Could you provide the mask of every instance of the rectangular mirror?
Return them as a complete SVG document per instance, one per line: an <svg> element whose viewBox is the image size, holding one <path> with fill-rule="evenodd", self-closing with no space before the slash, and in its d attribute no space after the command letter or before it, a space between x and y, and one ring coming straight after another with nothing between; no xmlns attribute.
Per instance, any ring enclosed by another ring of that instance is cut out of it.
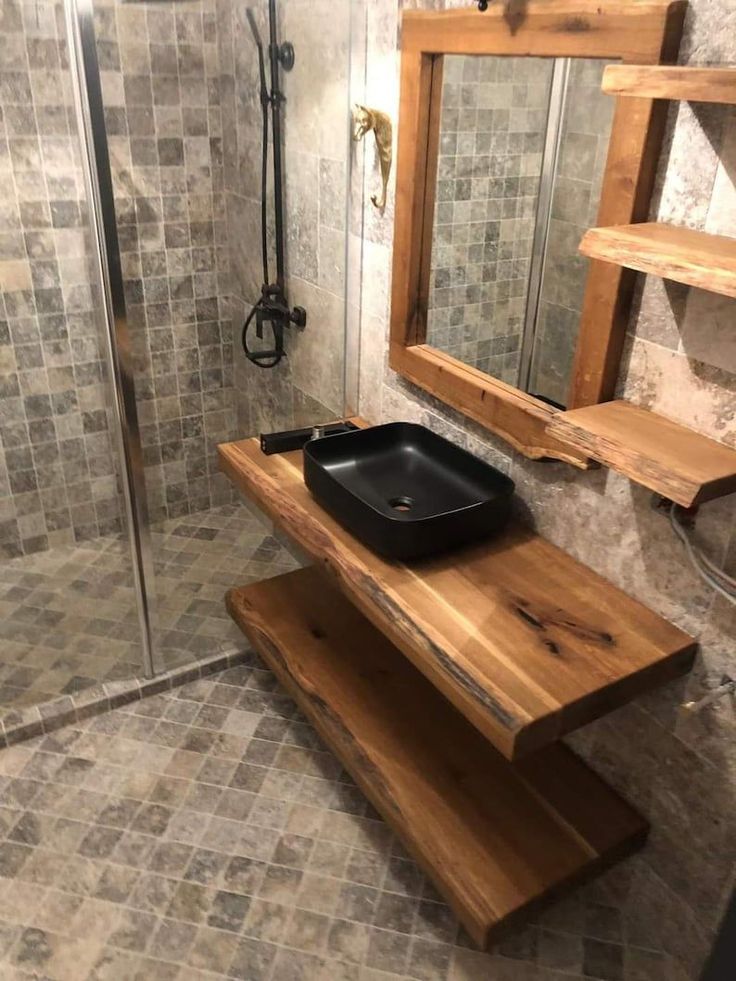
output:
<svg viewBox="0 0 736 981"><path fill-rule="evenodd" d="M675 0L648 0L630 5L606 0L528 0L511 18L508 5L438 12L406 11L402 19L402 64L389 365L399 374L492 430L530 458L558 458L585 468L589 461L546 431L558 411L604 401L613 396L635 277L628 270L579 255L579 243L588 228L646 220L666 114L666 104L649 99L614 99L600 91L604 67L611 63L656 64L676 56L684 7Z"/></svg>
<svg viewBox="0 0 736 981"><path fill-rule="evenodd" d="M427 343L468 365L554 405L566 407L588 265L577 246L587 228L595 224L613 116L613 100L600 92L605 60L486 56L445 56L444 65L427 333Z"/></svg>

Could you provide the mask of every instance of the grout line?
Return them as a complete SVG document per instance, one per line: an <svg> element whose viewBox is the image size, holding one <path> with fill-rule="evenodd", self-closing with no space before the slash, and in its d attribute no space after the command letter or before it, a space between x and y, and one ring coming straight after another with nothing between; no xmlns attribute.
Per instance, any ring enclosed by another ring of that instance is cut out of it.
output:
<svg viewBox="0 0 736 981"><path fill-rule="evenodd" d="M63 695L56 699L20 711L12 710L0 718L0 748L21 743L41 735L49 734L64 726L85 720L94 716L205 677L212 674L238 665L244 662L250 654L250 649L233 650L218 653L163 672L152 679L133 678L127 681L106 682L83 690L76 696ZM14 715L21 715L20 721L14 723L10 721ZM67 705L71 697L72 706Z"/></svg>

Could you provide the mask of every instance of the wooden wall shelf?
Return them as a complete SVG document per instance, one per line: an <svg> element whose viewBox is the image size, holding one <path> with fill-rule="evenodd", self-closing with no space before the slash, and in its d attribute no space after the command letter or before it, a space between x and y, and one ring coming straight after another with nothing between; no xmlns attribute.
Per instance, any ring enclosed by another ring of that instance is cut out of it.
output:
<svg viewBox="0 0 736 981"><path fill-rule="evenodd" d="M595 460L685 507L691 507L736 491L736 450L702 435L662 416L624 401L614 401L559 413L549 425L553 435L586 453Z"/></svg>
<svg viewBox="0 0 736 981"><path fill-rule="evenodd" d="M602 90L610 95L642 98L736 104L736 68L714 67L694 67L617 64L607 66L604 72Z"/></svg>
<svg viewBox="0 0 736 981"><path fill-rule="evenodd" d="M587 230L580 245L580 251L583 255L728 296L736 298L736 238L715 235L662 223L641 223L629 225L597 228Z"/></svg>
<svg viewBox="0 0 736 981"><path fill-rule="evenodd" d="M376 628L313 567L228 592L228 606L232 615L323 738L447 898L472 938L484 948L546 897L579 882L638 847L646 836L646 825L636 812L562 744L554 744L515 766L505 761Z"/></svg>
<svg viewBox="0 0 736 981"><path fill-rule="evenodd" d="M303 482L301 452L264 456L256 439L219 446L221 466L239 488L251 498L334 579L343 592L508 760L519 758L655 686L690 669L696 646L690 637L539 536L515 527L499 538L462 551L409 566L381 559L353 538L316 503Z"/></svg>

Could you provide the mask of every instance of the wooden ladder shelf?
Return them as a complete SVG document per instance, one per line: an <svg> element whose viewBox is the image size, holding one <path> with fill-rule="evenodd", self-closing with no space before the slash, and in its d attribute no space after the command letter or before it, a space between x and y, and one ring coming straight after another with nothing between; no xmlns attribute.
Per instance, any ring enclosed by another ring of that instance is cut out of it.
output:
<svg viewBox="0 0 736 981"><path fill-rule="evenodd" d="M736 451L658 414L622 401L613 401L557 413L546 426L549 435L686 508L736 491ZM643 223L588 229L579 247L585 256L736 299L736 239L658 222ZM736 68L722 68L616 64L605 68L602 91L621 97L687 100L736 104Z"/></svg>

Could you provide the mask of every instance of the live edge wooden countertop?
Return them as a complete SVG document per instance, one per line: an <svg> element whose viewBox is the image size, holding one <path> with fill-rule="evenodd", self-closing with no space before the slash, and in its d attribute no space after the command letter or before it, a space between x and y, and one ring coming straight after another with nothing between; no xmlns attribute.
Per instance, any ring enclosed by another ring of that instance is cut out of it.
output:
<svg viewBox="0 0 736 981"><path fill-rule="evenodd" d="M408 565L380 558L350 535L316 503L303 481L301 451L269 456L262 454L257 438L218 446L222 470L331 576L344 593L508 760L515 760L644 692L689 670L697 647L692 638L529 529L513 526L503 536L460 551Z"/></svg>

